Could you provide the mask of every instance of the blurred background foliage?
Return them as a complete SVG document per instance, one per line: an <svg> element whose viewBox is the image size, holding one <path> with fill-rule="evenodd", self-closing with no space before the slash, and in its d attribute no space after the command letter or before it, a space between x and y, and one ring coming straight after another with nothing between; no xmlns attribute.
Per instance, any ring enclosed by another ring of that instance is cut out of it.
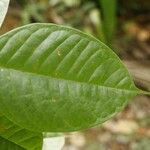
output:
<svg viewBox="0 0 150 150"><path fill-rule="evenodd" d="M31 23L40 22L61 24L71 26L93 35L98 38L112 48L121 58L133 76L136 84L141 88L145 90L150 90L150 0L11 0L10 8L0 34L4 33L19 26ZM63 150L150 150L150 98L147 96L140 96L133 101L126 107L124 111L115 118L107 122L100 127L73 134L68 134L66 144Z"/></svg>

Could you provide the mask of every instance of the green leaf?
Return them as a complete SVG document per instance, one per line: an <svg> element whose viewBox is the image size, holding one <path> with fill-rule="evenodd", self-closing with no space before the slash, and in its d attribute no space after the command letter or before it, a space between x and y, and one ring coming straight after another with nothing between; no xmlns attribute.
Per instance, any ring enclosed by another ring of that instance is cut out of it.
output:
<svg viewBox="0 0 150 150"><path fill-rule="evenodd" d="M139 91L135 86L127 70L113 51L96 39L77 30L71 28L50 24L32 24L14 30L0 37L0 86L0 109L5 116L20 126L27 129L40 132L63 132L74 131L91 127L104 122L121 110L125 106L127 102L139 93Z"/></svg>
<svg viewBox="0 0 150 150"><path fill-rule="evenodd" d="M6 140L10 141L16 145L23 148L19 148L21 149L25 148L23 149L37 150L41 150L42 148L42 144L43 138L42 134L38 133L35 133L22 128L12 122L5 117L4 115L0 114L0 136L1 138L5 138L5 142L6 142ZM5 150L10 149L8 148L4 149L2 148L4 144L3 142L0 142L0 149ZM16 147L17 146L13 146L11 147ZM15 148L13 149L17 150Z"/></svg>
<svg viewBox="0 0 150 150"><path fill-rule="evenodd" d="M4 19L7 12L8 7L9 3L10 0L0 0L0 28L2 24Z"/></svg>
<svg viewBox="0 0 150 150"><path fill-rule="evenodd" d="M102 26L102 31L104 35L105 36L101 38L109 45L111 45L111 43L113 39L115 33L117 21L117 0L99 0L100 6L101 4L102 12L103 19Z"/></svg>
<svg viewBox="0 0 150 150"><path fill-rule="evenodd" d="M16 144L13 143L5 139L0 136L0 149L3 150L26 150Z"/></svg>

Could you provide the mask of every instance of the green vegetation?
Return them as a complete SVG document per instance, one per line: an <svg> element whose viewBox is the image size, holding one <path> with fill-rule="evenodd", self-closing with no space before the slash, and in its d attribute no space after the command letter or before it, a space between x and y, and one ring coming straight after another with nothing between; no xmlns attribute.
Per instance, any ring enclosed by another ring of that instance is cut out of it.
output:
<svg viewBox="0 0 150 150"><path fill-rule="evenodd" d="M142 93L135 85L127 70L118 57L111 49L97 39L92 36L75 29L60 25L44 23L37 23L35 24L31 24L18 28L0 36L0 120L0 149L17 150L27 149L32 150L41 150L43 142L43 133L49 132L54 133L62 133L82 130L93 127L104 122L112 117L122 110L131 99ZM104 22L102 27L104 35L105 41L111 41L115 32L116 18L115 20L116 1L113 1L108 13L106 10L106 6L108 5L108 1L101 1L104 18ZM31 15L40 20L35 10ZM30 17L27 17L28 22Z"/></svg>
<svg viewBox="0 0 150 150"><path fill-rule="evenodd" d="M76 131L94 126L107 120L118 112L121 111L127 102L139 93L126 69L115 54L107 47L99 41L92 37L74 29L51 24L32 24L14 30L0 37L0 84L5 86L0 86L0 111L9 119L20 126L32 131L39 132L61 132ZM5 132L5 129L1 134L2 137ZM12 135L16 138L17 135Z"/></svg>
<svg viewBox="0 0 150 150"><path fill-rule="evenodd" d="M111 45L112 40L113 40L116 28L117 21L115 20L117 20L116 17L117 1L118 0L99 0L100 6L101 4L102 12L102 26L101 30L102 34L100 34L100 39L106 43L106 44ZM104 36L101 36L102 35Z"/></svg>

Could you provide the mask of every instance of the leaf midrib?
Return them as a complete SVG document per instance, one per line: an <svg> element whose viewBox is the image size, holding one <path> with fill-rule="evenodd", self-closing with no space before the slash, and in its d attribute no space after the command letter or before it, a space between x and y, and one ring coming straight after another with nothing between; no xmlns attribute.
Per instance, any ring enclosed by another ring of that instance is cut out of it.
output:
<svg viewBox="0 0 150 150"><path fill-rule="evenodd" d="M16 69L17 68L13 69L15 68L10 68L5 66L5 67L0 66L1 69L5 69L10 70L18 71L18 72L30 74L36 76L34 75L39 76L40 76L44 78L46 77L47 78L58 80L60 80L72 82L76 83L89 85L96 86L103 88L110 89L110 90L114 90L117 91L115 90L129 92L140 94L140 90L136 89L138 90L131 90L119 88L115 88L102 85L95 84L82 82L78 81L72 80L61 78L59 78L43 74L39 74L35 72L28 72L24 70Z"/></svg>

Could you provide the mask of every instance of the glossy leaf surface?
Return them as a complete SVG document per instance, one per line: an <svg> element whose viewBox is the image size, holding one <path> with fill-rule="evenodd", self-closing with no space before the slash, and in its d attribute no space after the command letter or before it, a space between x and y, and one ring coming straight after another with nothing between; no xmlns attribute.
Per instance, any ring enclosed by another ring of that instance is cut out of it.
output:
<svg viewBox="0 0 150 150"><path fill-rule="evenodd" d="M113 51L96 39L77 30L71 28L50 24L32 24L14 30L0 37L0 86L0 109L5 116L20 126L29 130L45 132L63 132L74 131L91 127L101 123L107 120L121 110L125 106L128 101L138 94L139 90L135 86L127 70Z"/></svg>

